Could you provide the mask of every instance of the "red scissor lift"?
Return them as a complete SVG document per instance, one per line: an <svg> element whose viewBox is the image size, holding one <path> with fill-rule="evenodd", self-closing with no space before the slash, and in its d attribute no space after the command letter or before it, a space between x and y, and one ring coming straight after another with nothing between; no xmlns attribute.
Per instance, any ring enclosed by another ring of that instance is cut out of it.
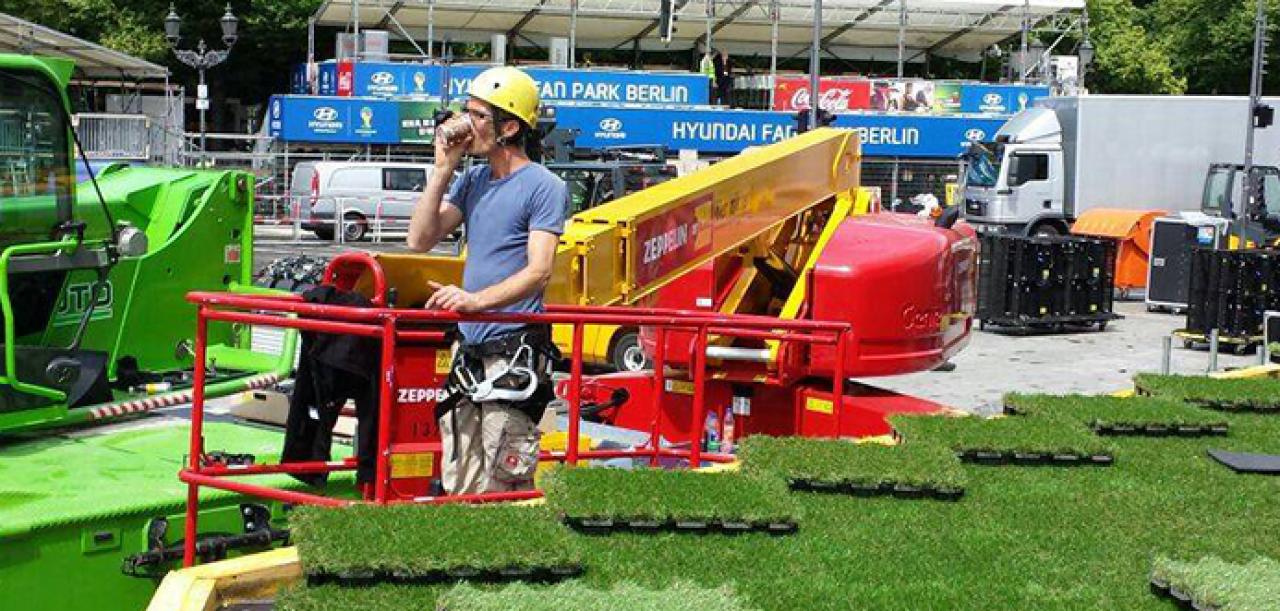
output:
<svg viewBox="0 0 1280 611"><path fill-rule="evenodd" d="M700 451L707 409L716 410L722 423L726 405L707 406L708 341L711 337L780 342L780 353L801 361L811 348L834 352L830 391L835 426L825 427L827 436L840 433L845 391L844 356L850 324L651 308L549 306L545 314L460 314L432 310L387 308L387 282L377 261L365 253L346 253L335 258L326 271L324 282L350 291L362 275L372 276L373 307L359 308L306 303L298 295L254 296L193 291L186 298L198 306L189 464L178 475L189 486L185 530L184 566L195 563L199 487L206 486L289 503L343 506L357 502L388 503L509 502L541 496L539 490L450 496L430 496L430 481L439 475L441 447L433 410L437 392L399 392L403 389L439 389L444 386L450 348L445 329L462 320L572 325L571 375L564 393L568 403L568 445L564 452L542 452L541 460L574 464L583 459L646 458L656 467L663 458L684 461L689 465L733 461L732 455ZM321 333L351 334L381 341L376 478L361 502L246 483L242 477L267 474L316 474L356 469L356 459L275 464L226 465L207 459L203 442L206 337L209 321L288 328ZM641 448L579 451L579 426L583 400L583 329L592 324L623 324L643 326L655 336L653 372L649 373L644 397L651 409L631 411L643 416L650 441ZM801 406L795 404L781 410L756 410L759 415L786 420L788 425L753 427L760 432L801 429ZM667 393L668 362L686 363L690 393ZM746 381L779 380L756 368L735 371L732 378ZM744 416L742 430L752 431L751 416ZM668 350L689 351L669 360ZM726 373L717 370L716 377L724 382Z"/></svg>

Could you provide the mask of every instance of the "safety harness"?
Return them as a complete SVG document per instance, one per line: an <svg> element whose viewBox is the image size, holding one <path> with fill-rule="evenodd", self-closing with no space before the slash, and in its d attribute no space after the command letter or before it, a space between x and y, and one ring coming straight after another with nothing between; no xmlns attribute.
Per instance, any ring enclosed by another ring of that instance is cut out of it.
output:
<svg viewBox="0 0 1280 611"><path fill-rule="evenodd" d="M458 446L458 432L456 408L464 397L476 406L486 402L502 402L526 414L535 424L540 421L548 404L555 397L550 375L555 365L563 356L552 340L549 325L526 327L476 345L460 345L454 357L451 369L445 384L446 398L437 403L435 415L438 420L447 414L453 419L454 443L453 460L457 460ZM484 359L494 357L505 357L505 368L491 377L486 376Z"/></svg>

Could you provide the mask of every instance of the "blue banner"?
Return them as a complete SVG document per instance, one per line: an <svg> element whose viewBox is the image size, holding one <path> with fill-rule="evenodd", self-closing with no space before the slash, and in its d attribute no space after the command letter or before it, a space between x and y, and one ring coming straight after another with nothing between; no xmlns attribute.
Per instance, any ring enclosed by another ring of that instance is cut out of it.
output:
<svg viewBox="0 0 1280 611"><path fill-rule="evenodd" d="M785 139L795 134L795 114L786 112L662 107L647 108L580 105L556 106L557 127L576 130L575 146L588 149L623 146L660 145L670 150L693 149L705 153L727 154ZM401 144L401 114L414 115L402 108L415 102L372 99L294 96L273 96L269 106L269 133L288 141ZM872 157L951 158L960 153L965 142L990 139L1006 119L993 117L868 114L838 114L835 126L856 129L863 145L863 154Z"/></svg>
<svg viewBox="0 0 1280 611"><path fill-rule="evenodd" d="M397 103L382 100L293 96L273 96L269 105L269 132L274 136L289 141L352 143L399 144L399 117Z"/></svg>
<svg viewBox="0 0 1280 611"><path fill-rule="evenodd" d="M530 67L523 69L537 82L543 102L571 101L610 104L666 105L706 105L709 101L708 77L694 73L665 73L582 69L575 70ZM437 97L442 88L443 68L438 65L372 62L354 64L354 96L388 97L419 96ZM449 68L450 97L464 96L473 78L490 66L480 65L456 65ZM331 70L335 64L325 63Z"/></svg>
<svg viewBox="0 0 1280 611"><path fill-rule="evenodd" d="M963 152L965 145L970 142L990 140L1007 119L1003 118L952 117L944 116L899 116L867 114L839 115L833 126L851 128L858 132L862 145L862 151L865 156L881 157L952 158Z"/></svg>
<svg viewBox="0 0 1280 611"><path fill-rule="evenodd" d="M961 91L961 112L991 114L1012 114L1029 107L1034 100L1050 96L1048 87L1016 85L963 84Z"/></svg>
<svg viewBox="0 0 1280 611"><path fill-rule="evenodd" d="M586 106L557 106L556 111L557 127L577 130L575 145L579 148L596 148L644 145L662 145L671 150L692 149L708 152L736 152L752 146L772 143L793 136L795 129L794 114L766 111L662 108L617 108Z"/></svg>
<svg viewBox="0 0 1280 611"><path fill-rule="evenodd" d="M790 113L740 110L640 109L615 109L578 106L559 106L557 110L557 127L578 129L575 145L580 148L600 148L613 146L662 145L672 150L693 149L708 153L734 153L751 146L770 144L794 135L796 126L795 114ZM834 126L854 129L859 133L865 156L881 157L950 158L961 153L965 142L990 139L1006 120L1002 118L859 114L837 115Z"/></svg>

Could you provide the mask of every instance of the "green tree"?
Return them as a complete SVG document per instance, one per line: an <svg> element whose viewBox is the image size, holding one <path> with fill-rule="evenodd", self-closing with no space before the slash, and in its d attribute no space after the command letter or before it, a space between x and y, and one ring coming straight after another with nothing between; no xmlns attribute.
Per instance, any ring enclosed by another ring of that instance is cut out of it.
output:
<svg viewBox="0 0 1280 611"><path fill-rule="evenodd" d="M1095 59L1087 79L1090 90L1100 93L1179 94L1186 90L1187 82L1175 69L1170 53L1166 46L1150 35L1142 24L1143 13L1128 0L1089 0L1087 4L1090 17L1090 35L1095 47Z"/></svg>
<svg viewBox="0 0 1280 611"><path fill-rule="evenodd" d="M1253 47L1256 0L1155 0L1143 9L1144 19L1162 46L1167 49L1176 72L1186 79L1189 92L1199 94L1248 94ZM1273 36L1280 16L1280 0L1268 0L1268 21ZM1269 84L1264 81L1265 90L1272 93L1280 92L1280 80L1272 78ZM1272 65L1280 59L1275 45L1271 45L1267 52Z"/></svg>
<svg viewBox="0 0 1280 611"><path fill-rule="evenodd" d="M306 60L307 22L322 0L231 0L232 11L239 19L239 39L226 63L206 73L214 98L236 97L246 104L263 103L269 95L286 91L294 65ZM0 0L0 11L166 66L172 71L172 81L193 92L197 79L196 72L177 61L169 49L163 33L163 21L169 10L169 0ZM182 21L182 47L191 49L201 37L213 48L222 48L219 20L226 8L225 2L176 2ZM332 48L332 33L317 40L317 49ZM215 102L212 115L216 124L219 110Z"/></svg>

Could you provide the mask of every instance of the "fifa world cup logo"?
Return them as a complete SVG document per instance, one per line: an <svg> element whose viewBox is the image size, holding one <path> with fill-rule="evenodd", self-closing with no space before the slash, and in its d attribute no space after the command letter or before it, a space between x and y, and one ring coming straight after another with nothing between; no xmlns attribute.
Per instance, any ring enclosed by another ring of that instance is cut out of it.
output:
<svg viewBox="0 0 1280 611"><path fill-rule="evenodd" d="M371 123L373 116L373 112L370 107L361 107L360 114L363 129L371 129Z"/></svg>
<svg viewBox="0 0 1280 611"><path fill-rule="evenodd" d="M423 92L425 88L426 77L424 73L420 71L416 71L413 76L413 81L415 85L415 91L419 92Z"/></svg>

